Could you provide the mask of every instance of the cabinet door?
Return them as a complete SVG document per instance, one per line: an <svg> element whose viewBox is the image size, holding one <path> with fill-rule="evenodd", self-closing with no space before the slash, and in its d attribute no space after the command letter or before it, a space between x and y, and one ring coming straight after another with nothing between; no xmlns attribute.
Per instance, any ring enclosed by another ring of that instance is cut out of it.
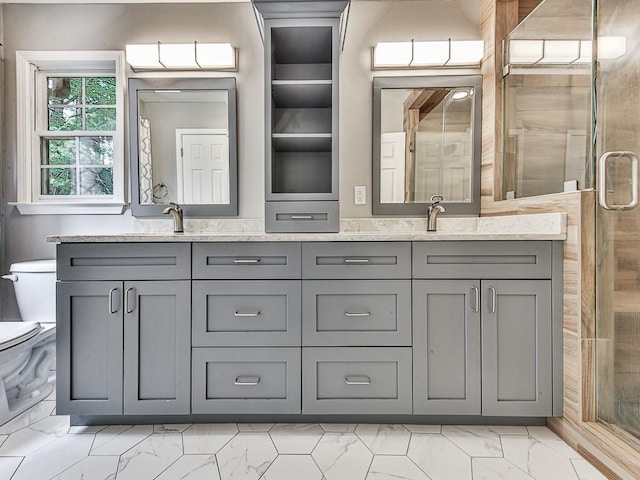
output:
<svg viewBox="0 0 640 480"><path fill-rule="evenodd" d="M124 319L125 342L124 347L124 414L188 414L190 410L190 356L191 314L190 281L133 281L125 282Z"/></svg>
<svg viewBox="0 0 640 480"><path fill-rule="evenodd" d="M56 405L58 414L88 415L93 414L121 414L123 406L122 400L123 340L122 282L106 281L104 282L58 282L57 287L57 400Z"/></svg>
<svg viewBox="0 0 640 480"><path fill-rule="evenodd" d="M494 416L552 416L552 363L551 340L551 281L541 280L492 280L482 282L484 306L482 315L483 357L482 365L483 385L482 414Z"/></svg>
<svg viewBox="0 0 640 480"><path fill-rule="evenodd" d="M479 281L469 280L428 281L416 279L413 283L413 357L414 413L431 415L448 414L481 414L480 315Z"/></svg>

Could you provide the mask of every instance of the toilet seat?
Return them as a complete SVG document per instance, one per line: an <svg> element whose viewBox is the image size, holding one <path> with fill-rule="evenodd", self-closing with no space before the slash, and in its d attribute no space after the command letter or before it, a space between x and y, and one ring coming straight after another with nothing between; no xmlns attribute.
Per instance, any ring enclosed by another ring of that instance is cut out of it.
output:
<svg viewBox="0 0 640 480"><path fill-rule="evenodd" d="M0 351L6 350L31 338L38 334L42 328L39 322L0 322Z"/></svg>

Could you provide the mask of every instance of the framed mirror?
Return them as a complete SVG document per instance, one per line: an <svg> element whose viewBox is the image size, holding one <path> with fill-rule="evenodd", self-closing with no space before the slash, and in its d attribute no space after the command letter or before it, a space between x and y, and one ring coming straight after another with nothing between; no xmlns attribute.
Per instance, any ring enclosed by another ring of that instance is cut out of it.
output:
<svg viewBox="0 0 640 480"><path fill-rule="evenodd" d="M187 79L165 78L134 78L129 80L129 128L132 195L131 204L133 216L160 217L164 208L171 202L179 203L184 209L185 217L203 217L234 216L238 214L237 189L237 159L236 90L234 78L193 78Z"/></svg>
<svg viewBox="0 0 640 480"><path fill-rule="evenodd" d="M386 215L424 215L433 195L442 195L447 215L478 215L480 210L482 75L457 75L453 76L376 77L373 82L373 214Z"/></svg>

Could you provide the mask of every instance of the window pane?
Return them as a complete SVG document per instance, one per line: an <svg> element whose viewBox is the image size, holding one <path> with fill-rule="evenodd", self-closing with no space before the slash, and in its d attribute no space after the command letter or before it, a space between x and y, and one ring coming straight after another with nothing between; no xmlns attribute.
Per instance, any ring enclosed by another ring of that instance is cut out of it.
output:
<svg viewBox="0 0 640 480"><path fill-rule="evenodd" d="M93 131L99 130L106 131L116 131L116 112L115 108L86 108L86 130Z"/></svg>
<svg viewBox="0 0 640 480"><path fill-rule="evenodd" d="M42 138L42 157L41 161L42 165L71 165L76 163L76 138L64 139L50 139Z"/></svg>
<svg viewBox="0 0 640 480"><path fill-rule="evenodd" d="M82 78L60 77L47 77L48 105L57 105L80 104L82 103Z"/></svg>
<svg viewBox="0 0 640 480"><path fill-rule="evenodd" d="M113 195L113 169L109 167L106 168L81 168L79 173L80 179L80 195Z"/></svg>
<svg viewBox="0 0 640 480"><path fill-rule="evenodd" d="M80 156L79 163L87 165L113 165L113 159L114 155L113 148L113 137L79 137L80 145Z"/></svg>
<svg viewBox="0 0 640 480"><path fill-rule="evenodd" d="M82 125L82 111L80 108L68 107L49 107L49 124L48 129L52 131L62 131L83 130Z"/></svg>
<svg viewBox="0 0 640 480"><path fill-rule="evenodd" d="M89 105L116 105L116 83L114 77L100 77L98 78L86 78L86 103Z"/></svg>
<svg viewBox="0 0 640 480"><path fill-rule="evenodd" d="M76 195L76 187L75 168L47 168L42 170L42 195Z"/></svg>

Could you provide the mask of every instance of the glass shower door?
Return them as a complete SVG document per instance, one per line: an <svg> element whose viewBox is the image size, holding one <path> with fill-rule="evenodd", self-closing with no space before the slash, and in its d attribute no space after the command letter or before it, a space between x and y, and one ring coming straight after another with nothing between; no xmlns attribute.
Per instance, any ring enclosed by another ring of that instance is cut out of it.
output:
<svg viewBox="0 0 640 480"><path fill-rule="evenodd" d="M598 163L598 203L596 215L597 367L598 402L598 418L612 427L640 438L640 208L638 204L638 187L640 140L640 21L640 0L597 0L597 19L598 57L595 87L597 123L596 148Z"/></svg>

